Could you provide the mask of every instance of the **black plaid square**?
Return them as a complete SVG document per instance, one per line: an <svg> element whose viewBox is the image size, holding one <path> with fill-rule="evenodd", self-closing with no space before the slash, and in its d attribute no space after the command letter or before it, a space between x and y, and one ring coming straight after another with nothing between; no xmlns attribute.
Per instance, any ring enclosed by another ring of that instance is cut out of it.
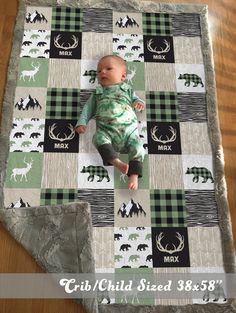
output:
<svg viewBox="0 0 236 313"><path fill-rule="evenodd" d="M77 198L77 190L75 189L43 189L41 190L40 201L40 205L52 205L63 204L71 202L75 202Z"/></svg>
<svg viewBox="0 0 236 313"><path fill-rule="evenodd" d="M185 199L184 190L151 190L150 193L151 217L151 225L161 227L186 227L186 220Z"/></svg>
<svg viewBox="0 0 236 313"><path fill-rule="evenodd" d="M165 121L169 122L173 121L177 121L179 120L179 116L177 100L177 95L173 92L147 92L146 95L146 104L147 120L150 121Z"/></svg>
<svg viewBox="0 0 236 313"><path fill-rule="evenodd" d="M82 31L82 12L81 10L76 8L62 7L57 7L52 9L52 30L57 31Z"/></svg>
<svg viewBox="0 0 236 313"><path fill-rule="evenodd" d="M143 34L146 35L156 35L165 36L172 35L172 29L171 20L169 14L159 13L161 14L153 13L143 13Z"/></svg>
<svg viewBox="0 0 236 313"><path fill-rule="evenodd" d="M79 115L80 111L80 93L78 89L64 89L52 88L47 90L47 97L46 114L46 118L65 119L77 119Z"/></svg>

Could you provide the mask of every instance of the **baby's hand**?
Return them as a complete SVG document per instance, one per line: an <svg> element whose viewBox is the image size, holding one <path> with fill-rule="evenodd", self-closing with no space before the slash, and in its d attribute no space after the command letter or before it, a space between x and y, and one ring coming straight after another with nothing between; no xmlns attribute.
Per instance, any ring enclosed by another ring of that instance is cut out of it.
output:
<svg viewBox="0 0 236 313"><path fill-rule="evenodd" d="M87 127L83 125L77 127L76 126L75 131L80 134L84 134L86 130Z"/></svg>
<svg viewBox="0 0 236 313"><path fill-rule="evenodd" d="M144 103L140 102L141 101L137 101L133 103L132 107L140 111L144 109L145 106Z"/></svg>

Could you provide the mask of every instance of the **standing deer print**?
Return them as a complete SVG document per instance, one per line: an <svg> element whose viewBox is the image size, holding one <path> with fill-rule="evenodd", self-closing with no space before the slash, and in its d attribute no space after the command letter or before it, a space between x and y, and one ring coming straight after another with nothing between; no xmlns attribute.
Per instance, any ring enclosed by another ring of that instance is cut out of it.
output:
<svg viewBox="0 0 236 313"><path fill-rule="evenodd" d="M22 175L21 176L20 181L22 181L24 176L26 182L28 181L27 178L27 173L31 170L33 162L33 161L32 157L30 162L26 162L25 158L25 156L23 161L26 165L26 167L18 168L16 168L12 169L12 173L10 177L10 180L14 179L15 182L17 182L16 176Z"/></svg>
<svg viewBox="0 0 236 313"><path fill-rule="evenodd" d="M131 68L130 67L129 72L127 76L127 79L128 83L132 84L134 82L132 81L136 73L136 68Z"/></svg>
<svg viewBox="0 0 236 313"><path fill-rule="evenodd" d="M23 79L23 81L25 81L25 77L29 77L29 80L27 81L31 81L31 78L34 82L35 80L35 76L38 72L40 67L40 63L37 63L35 66L33 62L32 61L31 66L34 68L30 70L25 70L21 71L20 80Z"/></svg>

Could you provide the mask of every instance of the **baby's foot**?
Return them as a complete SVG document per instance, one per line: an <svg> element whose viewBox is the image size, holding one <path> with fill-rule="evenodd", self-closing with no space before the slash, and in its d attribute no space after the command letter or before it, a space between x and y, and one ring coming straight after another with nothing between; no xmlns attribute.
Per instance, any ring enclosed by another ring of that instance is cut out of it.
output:
<svg viewBox="0 0 236 313"><path fill-rule="evenodd" d="M112 164L117 168L119 169L121 173L126 175L128 172L129 168L129 164L123 162L117 158L118 159L115 159L109 162Z"/></svg>
<svg viewBox="0 0 236 313"><path fill-rule="evenodd" d="M138 188L138 175L130 175L129 178L128 184L128 188L131 190L137 190Z"/></svg>
<svg viewBox="0 0 236 313"><path fill-rule="evenodd" d="M120 164L119 169L121 172L121 173L126 175L127 174L129 169L129 165L126 163L120 162L123 164Z"/></svg>

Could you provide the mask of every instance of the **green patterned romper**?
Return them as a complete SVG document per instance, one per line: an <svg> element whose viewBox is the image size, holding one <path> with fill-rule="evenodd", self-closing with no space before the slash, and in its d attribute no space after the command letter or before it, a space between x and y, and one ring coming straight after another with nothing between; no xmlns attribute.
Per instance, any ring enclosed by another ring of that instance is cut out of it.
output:
<svg viewBox="0 0 236 313"><path fill-rule="evenodd" d="M87 124L91 118L96 118L96 132L93 137L93 143L102 157L104 165L109 165L109 161L119 156L117 152L128 153L129 157L129 170L128 175L135 174L142 176L142 165L145 153L138 133L137 124L138 123L135 111L132 107L132 104L136 101L142 101L135 94L130 86L126 83L117 84L107 87L97 87L95 91L88 100L84 107L81 115L77 124L77 126Z"/></svg>

